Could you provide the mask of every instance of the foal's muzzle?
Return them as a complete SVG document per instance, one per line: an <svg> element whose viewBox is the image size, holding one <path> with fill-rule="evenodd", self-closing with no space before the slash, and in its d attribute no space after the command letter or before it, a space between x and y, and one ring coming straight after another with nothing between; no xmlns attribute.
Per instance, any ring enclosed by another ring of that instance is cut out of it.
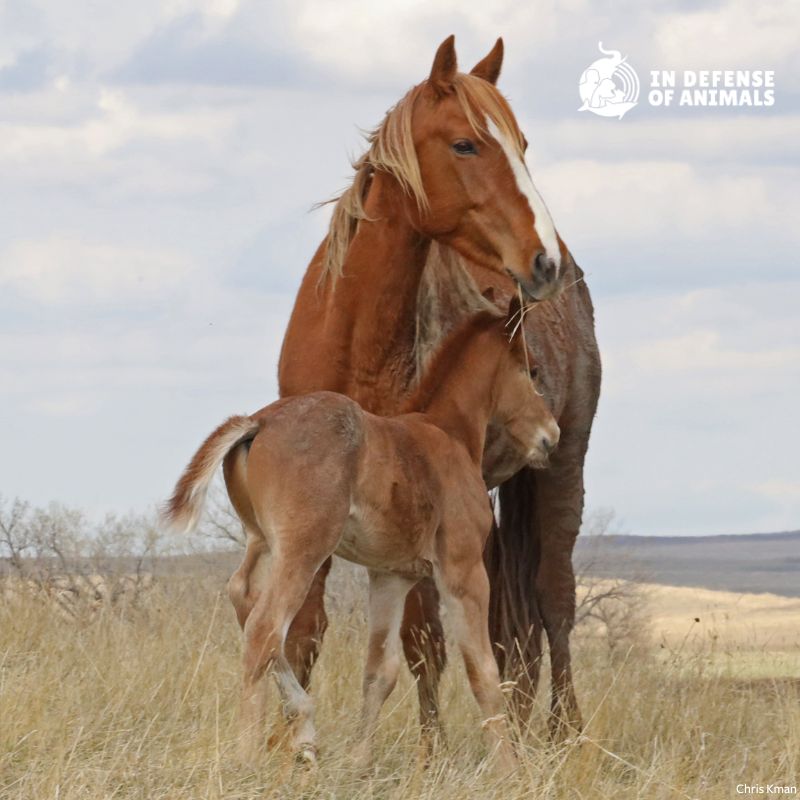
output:
<svg viewBox="0 0 800 800"><path fill-rule="evenodd" d="M560 438L560 428L554 420L553 422L542 427L537 433L537 440L528 457L528 465L535 468L542 468L548 465L550 455L556 447Z"/></svg>

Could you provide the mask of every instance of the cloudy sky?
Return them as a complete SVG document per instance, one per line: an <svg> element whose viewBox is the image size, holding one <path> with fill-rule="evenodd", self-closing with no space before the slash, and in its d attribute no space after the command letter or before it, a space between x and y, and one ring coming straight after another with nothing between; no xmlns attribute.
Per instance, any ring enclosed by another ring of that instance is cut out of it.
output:
<svg viewBox="0 0 800 800"><path fill-rule="evenodd" d="M275 398L278 348L299 280L326 227L327 213L308 209L344 186L360 137L409 86L425 77L438 42L455 32L460 61L468 69L502 35L507 43L502 84L530 141L530 167L563 237L589 276L605 368L603 392L588 463L588 505L614 508L625 531L642 534L696 534L782 530L800 527L800 429L796 409L800 388L800 223L800 7L795 1L639 2L434 0L243 2L236 0L139 0L136 4L5 0L0 7L0 494L81 506L93 512L141 508L164 497L200 440L227 414L255 409ZM771 109L648 108L645 98L649 69L775 69L776 103ZM621 121L579 113L578 78L597 54L598 40L628 56L644 85L640 104Z"/></svg>

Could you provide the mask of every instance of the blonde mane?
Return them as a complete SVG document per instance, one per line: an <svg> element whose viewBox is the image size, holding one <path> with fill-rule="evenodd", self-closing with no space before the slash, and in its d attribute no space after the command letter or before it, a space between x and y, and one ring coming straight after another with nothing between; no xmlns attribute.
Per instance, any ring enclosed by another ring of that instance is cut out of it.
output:
<svg viewBox="0 0 800 800"><path fill-rule="evenodd" d="M353 163L355 174L349 187L339 196L331 201L335 204L329 227L320 281L329 276L334 281L341 275L348 248L356 232L359 221L368 219L364 205L373 174L377 171L387 172L397 180L404 192L414 200L421 214L428 210L428 201L423 184L412 133L412 118L414 106L428 83L423 82L410 90L385 116L379 126L366 135L368 147L365 153ZM477 138L482 141L487 134L486 119L490 119L507 138L515 144L521 155L524 149L524 139L508 103L491 83L472 75L458 73L453 80L452 90Z"/></svg>

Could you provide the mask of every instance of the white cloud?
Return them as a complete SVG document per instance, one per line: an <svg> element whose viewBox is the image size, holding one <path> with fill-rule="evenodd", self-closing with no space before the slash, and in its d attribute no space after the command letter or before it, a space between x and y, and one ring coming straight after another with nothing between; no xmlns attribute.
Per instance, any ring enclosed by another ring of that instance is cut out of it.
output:
<svg viewBox="0 0 800 800"><path fill-rule="evenodd" d="M212 141L224 135L232 123L230 116L220 112L186 111L172 113L167 111L146 113L137 108L123 92L101 89L96 100L96 110L93 115L79 124L46 124L6 123L0 126L0 159L18 163L22 159L99 157L132 143L156 142L160 141L183 142L195 140Z"/></svg>
<svg viewBox="0 0 800 800"><path fill-rule="evenodd" d="M775 347L759 350L740 350L725 346L723 333L718 330L698 329L681 335L667 338L661 338L634 348L632 356L635 366L644 373L654 372L699 371L734 371L752 374L752 370L766 370L785 369L800 363L800 347L790 348Z"/></svg>
<svg viewBox="0 0 800 800"><path fill-rule="evenodd" d="M31 89L4 93L0 145L0 180L11 211L0 219L0 420L0 438L10 456L0 466L3 491L85 505L142 505L164 493L194 446L225 414L254 408L274 398L279 346L299 275L323 233L325 214L306 216L310 203L333 194L348 178L347 153L362 148L355 127L373 125L404 88L426 75L438 42L454 31L462 67L468 68L503 34L508 53L503 84L530 135L534 176L560 228L590 276L605 367L603 395L588 466L589 503L616 507L633 532L716 532L796 526L796 426L789 425L799 393L797 309L800 284L788 278L798 249L800 118L778 105L772 112L588 121L575 112L577 76L607 32L640 65L700 68L711 62L777 69L781 87L795 58L787 41L798 11L776 1L751 9L730 1L696 12L661 4L658 10L598 10L582 0L560 3L411 2L261 3L232 0L144 2L77 9L56 2L40 6L17 32L1 17L0 65L14 65L25 52L41 49L46 81ZM139 54L152 70L136 84L114 83ZM33 427L51 444L47 464L28 444ZM223 81L211 67L230 68Z"/></svg>
<svg viewBox="0 0 800 800"><path fill-rule="evenodd" d="M716 243L728 236L753 252L753 258L768 259L770 230L779 229L796 240L799 236L797 230L787 228L782 221L800 214L800 198L787 191L786 170L701 171L701 166L687 162L664 160L640 160L633 157L618 161L566 160L556 162L534 171L534 178L550 206L557 226L571 243L576 242L589 250L598 244L615 244L622 254L634 244L659 245L671 251L678 260L692 254L681 250L689 240L696 249L696 242L711 237Z"/></svg>
<svg viewBox="0 0 800 800"><path fill-rule="evenodd" d="M74 304L79 306L96 303L125 305L137 300L155 298L174 290L186 282L193 269L192 264L181 253L141 247L126 247L109 243L91 243L64 237L35 241L14 242L0 254L0 286L15 291L23 297L48 305Z"/></svg>
<svg viewBox="0 0 800 800"><path fill-rule="evenodd" d="M741 115L688 116L659 118L626 118L624 126L587 126L585 119L560 119L551 126L537 128L532 123L528 126L535 134L537 150L544 151L549 160L573 159L579 157L614 161L683 160L705 166L719 164L725 169L741 169L743 165L768 163L774 160L800 160L800 114L787 114L776 116L755 113L749 116Z"/></svg>
<svg viewBox="0 0 800 800"><path fill-rule="evenodd" d="M776 77L778 84L796 83L796 77L789 67L797 61L797 33L800 28L800 6L793 0L769 0L755 4L742 0L729 0L716 8L668 13L660 20L655 37L655 46L666 67L685 69L712 68L757 68L762 69L777 68L781 71Z"/></svg>
<svg viewBox="0 0 800 800"><path fill-rule="evenodd" d="M378 3L361 0L346 0L334 4L321 0L306 0L294 5L295 13L291 18L297 45L312 58L333 67L349 78L365 83L393 80L410 85L423 79L430 68L436 48L451 33L456 33L456 47L462 69L468 70L492 47L497 36L503 35L507 45L521 54L530 46L531 35L535 35L536 48L552 45L557 35L556 10L551 4L529 4L503 0L489 4L479 0L442 0L434 4L420 0L390 0Z"/></svg>
<svg viewBox="0 0 800 800"><path fill-rule="evenodd" d="M760 483L752 487L756 491L769 497L784 501L797 503L800 506L800 482L794 482L783 480L773 480Z"/></svg>

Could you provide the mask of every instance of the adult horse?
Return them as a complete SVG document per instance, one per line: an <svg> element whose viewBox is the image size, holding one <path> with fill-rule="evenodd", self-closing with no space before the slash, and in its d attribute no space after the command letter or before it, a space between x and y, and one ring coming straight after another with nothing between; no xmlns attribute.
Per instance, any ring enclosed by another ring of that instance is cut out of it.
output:
<svg viewBox="0 0 800 800"><path fill-rule="evenodd" d="M511 109L495 87L503 57L502 41L468 74L458 73L453 36L439 47L428 79L410 90L370 136L368 150L355 165L354 182L336 202L328 234L311 261L300 288L285 337L279 367L280 393L287 396L325 389L344 393L375 414L395 414L414 383L422 354L463 313L483 301L469 272L453 259L465 259L478 274L479 284L509 294L516 285L532 300L547 300L576 279L576 269L523 163L525 142ZM535 668L528 663L538 655L539 607L554 653L555 710L568 722L578 721L569 671L568 631L574 599L571 564L539 528L561 508L552 529L557 539L574 539L581 508L554 497L560 484L572 499L582 494L579 470L564 466L544 490L525 474L501 490L503 521L488 552L493 590L492 632L505 668L527 667L519 676L522 706L532 693ZM437 688L445 657L437 591L431 580L422 580L409 595L401 632L406 658L417 679L422 727L429 732L438 726ZM306 685L327 624L323 598L329 562L320 571L287 636L287 654L301 683ZM490 487L517 472L525 462L525 454L498 429L487 446L484 473ZM577 417L569 388L577 361L561 341L560 357L550 359L557 374L547 380L546 394L567 416ZM577 298L589 299L583 287L579 287L555 313L568 316ZM248 588L241 574L231 596L243 598ZM536 570L540 550L543 564L554 563L554 570ZM585 450L585 443L566 445L569 453ZM498 587L510 574L520 585ZM539 601L552 588L556 603ZM570 319L564 319L564 337L570 337ZM561 402L552 384L564 387ZM538 353L549 349L532 343ZM543 360L543 374L552 367ZM257 552L250 566L257 568Z"/></svg>
<svg viewBox="0 0 800 800"><path fill-rule="evenodd" d="M547 633L551 665L551 732L556 738L580 727L581 721L573 687L569 641L575 613L575 581L571 557L582 519L584 491L583 466L600 389L601 365L595 337L592 302L580 269L569 256L563 266L563 290L548 302L536 304L524 317L525 336L540 370L540 387L561 429L561 439L547 470L519 469L514 452L502 428L490 429L483 461L484 476L489 486L499 486L499 522L486 546L485 559L491 583L490 633L502 673L517 682L515 697L518 713L524 721L530 709L539 676L542 627ZM440 339L482 302L482 296L491 293L502 305L516 289L513 281L467 261L450 249L433 245L423 274L418 297L416 357L420 375Z"/></svg>

